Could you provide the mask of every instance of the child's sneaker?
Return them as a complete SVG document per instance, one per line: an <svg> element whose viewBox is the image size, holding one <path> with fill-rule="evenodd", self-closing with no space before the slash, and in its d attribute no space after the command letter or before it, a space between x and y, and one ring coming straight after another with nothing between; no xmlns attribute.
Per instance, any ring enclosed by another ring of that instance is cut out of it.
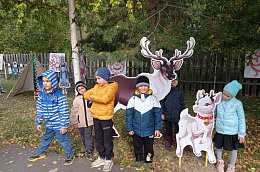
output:
<svg viewBox="0 0 260 172"><path fill-rule="evenodd" d="M142 165L142 161L136 161L136 168L140 168Z"/></svg>
<svg viewBox="0 0 260 172"><path fill-rule="evenodd" d="M80 153L81 154L85 154L87 152L85 150L81 150Z"/></svg>
<svg viewBox="0 0 260 172"><path fill-rule="evenodd" d="M64 165L71 165L73 162L75 158L75 156L73 156L67 155L66 159L65 160Z"/></svg>
<svg viewBox="0 0 260 172"><path fill-rule="evenodd" d="M217 160L217 162L216 166L217 172L224 172L224 162L221 158L221 160Z"/></svg>
<svg viewBox="0 0 260 172"><path fill-rule="evenodd" d="M93 156L92 151L91 150L87 150L87 158L91 158L92 160Z"/></svg>
<svg viewBox="0 0 260 172"><path fill-rule="evenodd" d="M101 159L99 156L98 159L95 160L91 165L91 167L97 167L101 166L105 164L105 159Z"/></svg>
<svg viewBox="0 0 260 172"><path fill-rule="evenodd" d="M113 166L113 161L111 160L105 160L104 167L103 166L103 171L111 171L111 170Z"/></svg>
<svg viewBox="0 0 260 172"><path fill-rule="evenodd" d="M147 163L146 162L146 166L147 166L149 170L154 171L153 163L151 162Z"/></svg>
<svg viewBox="0 0 260 172"><path fill-rule="evenodd" d="M28 161L30 161L34 162L40 159L46 158L46 154L45 153L43 154L37 155L35 154L28 159Z"/></svg>
<svg viewBox="0 0 260 172"><path fill-rule="evenodd" d="M235 172L235 166L234 166L230 164L229 164L226 172Z"/></svg>

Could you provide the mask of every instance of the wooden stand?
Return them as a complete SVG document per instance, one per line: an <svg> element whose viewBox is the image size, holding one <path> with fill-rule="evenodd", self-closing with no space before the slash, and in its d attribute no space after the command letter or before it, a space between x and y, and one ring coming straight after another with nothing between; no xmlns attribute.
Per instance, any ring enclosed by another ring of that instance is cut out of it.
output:
<svg viewBox="0 0 260 172"><path fill-rule="evenodd" d="M208 152L206 152L206 158L205 163L205 167L207 167L208 159ZM181 166L181 157L179 157L179 166Z"/></svg>

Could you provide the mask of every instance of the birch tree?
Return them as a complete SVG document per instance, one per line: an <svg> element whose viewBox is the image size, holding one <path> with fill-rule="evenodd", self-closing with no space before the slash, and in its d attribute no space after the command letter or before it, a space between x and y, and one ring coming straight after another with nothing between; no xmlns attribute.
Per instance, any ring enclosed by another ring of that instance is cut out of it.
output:
<svg viewBox="0 0 260 172"><path fill-rule="evenodd" d="M75 13L75 1L73 0L69 0L69 17L70 25L71 41L72 55L72 59L74 74L74 81L75 83L79 81L80 81L80 75L79 58L79 51L77 43L77 35Z"/></svg>

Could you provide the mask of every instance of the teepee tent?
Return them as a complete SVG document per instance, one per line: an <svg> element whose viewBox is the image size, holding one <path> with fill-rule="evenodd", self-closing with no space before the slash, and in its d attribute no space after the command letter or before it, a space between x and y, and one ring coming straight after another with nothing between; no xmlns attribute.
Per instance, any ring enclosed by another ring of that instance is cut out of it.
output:
<svg viewBox="0 0 260 172"><path fill-rule="evenodd" d="M7 96L6 99L10 96L11 97L20 93L30 91L39 91L40 89L37 83L37 77L44 72L44 69L41 64L35 57L36 56L32 56L31 60L28 63L23 72L16 83Z"/></svg>

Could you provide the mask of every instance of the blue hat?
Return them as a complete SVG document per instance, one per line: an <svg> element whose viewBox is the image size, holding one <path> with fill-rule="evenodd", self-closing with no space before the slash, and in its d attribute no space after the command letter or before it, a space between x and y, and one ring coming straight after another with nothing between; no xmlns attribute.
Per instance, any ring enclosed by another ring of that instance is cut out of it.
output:
<svg viewBox="0 0 260 172"><path fill-rule="evenodd" d="M110 76L110 72L108 68L102 67L100 68L96 71L95 75L100 77L107 81L109 80Z"/></svg>
<svg viewBox="0 0 260 172"><path fill-rule="evenodd" d="M225 86L223 90L226 91L231 94L232 97L235 97L237 95L238 91L242 89L242 85L236 80L234 80L226 85Z"/></svg>

